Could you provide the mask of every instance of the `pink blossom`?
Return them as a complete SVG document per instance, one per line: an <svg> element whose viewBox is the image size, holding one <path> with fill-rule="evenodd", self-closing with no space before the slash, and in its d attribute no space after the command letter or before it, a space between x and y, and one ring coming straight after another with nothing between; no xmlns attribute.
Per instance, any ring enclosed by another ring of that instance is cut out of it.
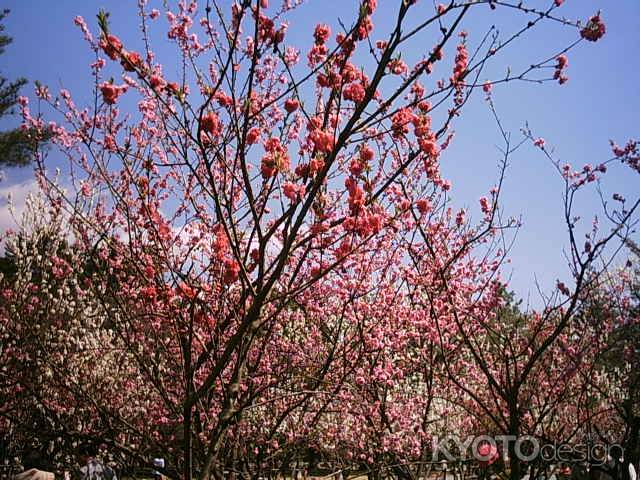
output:
<svg viewBox="0 0 640 480"><path fill-rule="evenodd" d="M201 122L201 126L202 130L208 133L213 136L218 136L221 132L222 124L220 120L218 115L214 112L210 112L202 117Z"/></svg>
<svg viewBox="0 0 640 480"><path fill-rule="evenodd" d="M117 59L123 47L122 43L119 38L112 34L108 34L102 38L100 42L100 46L103 50L107 56L113 60Z"/></svg>
<svg viewBox="0 0 640 480"><path fill-rule="evenodd" d="M427 214L431 211L432 207L432 206L431 202L427 199L420 199L416 201L416 207L421 214Z"/></svg>
<svg viewBox="0 0 640 480"><path fill-rule="evenodd" d="M343 96L346 100L350 100L356 103L359 103L363 101L365 96L365 90L361 82L355 82L348 84L345 88L343 92Z"/></svg>
<svg viewBox="0 0 640 480"><path fill-rule="evenodd" d="M247 133L246 140L247 144L257 144L260 138L260 132L259 128L255 127L252 127Z"/></svg>
<svg viewBox="0 0 640 480"><path fill-rule="evenodd" d="M109 82L105 82L100 85L100 89L103 96L103 99L106 104L111 105L115 104L119 96L125 92L129 88L125 85L117 86Z"/></svg>
<svg viewBox="0 0 640 480"><path fill-rule="evenodd" d="M334 146L334 136L329 132L318 130L316 130L309 135L316 148L321 152L328 153L332 151Z"/></svg>
<svg viewBox="0 0 640 480"><path fill-rule="evenodd" d="M292 202L296 202L304 196L305 192L305 185L298 185L292 182L285 182L283 185L283 192L286 197Z"/></svg>
<svg viewBox="0 0 640 480"><path fill-rule="evenodd" d="M291 98L286 100L284 106L285 110L289 113L292 113L298 109L300 104L298 100L296 99Z"/></svg>
<svg viewBox="0 0 640 480"><path fill-rule="evenodd" d="M580 31L581 37L587 40L594 42L598 40L603 37L606 32L606 26L602 21L599 14L591 17L588 22L586 26Z"/></svg>
<svg viewBox="0 0 640 480"><path fill-rule="evenodd" d="M165 85L165 81L161 76L157 75L151 75L149 79L149 83L152 89L156 90L157 89Z"/></svg>
<svg viewBox="0 0 640 480"><path fill-rule="evenodd" d="M223 279L226 284L232 284L238 280L240 271L240 267L237 262L233 259L227 259L224 264L224 274Z"/></svg>
<svg viewBox="0 0 640 480"><path fill-rule="evenodd" d="M399 75L406 73L409 70L405 62L399 59L394 59L389 62L388 67L392 74Z"/></svg>
<svg viewBox="0 0 640 480"><path fill-rule="evenodd" d="M315 28L314 34L315 44L322 44L326 43L329 38L331 34L331 30L329 26L325 24L318 24Z"/></svg>

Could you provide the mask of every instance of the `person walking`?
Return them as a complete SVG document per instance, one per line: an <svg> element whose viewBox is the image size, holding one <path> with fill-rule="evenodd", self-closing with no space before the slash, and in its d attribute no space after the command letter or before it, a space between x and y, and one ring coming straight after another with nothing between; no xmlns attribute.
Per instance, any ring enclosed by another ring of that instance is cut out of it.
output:
<svg viewBox="0 0 640 480"><path fill-rule="evenodd" d="M616 480L637 480L637 473L633 464L624 458L622 446L615 445L610 448L610 455L612 462L612 477Z"/></svg>
<svg viewBox="0 0 640 480"><path fill-rule="evenodd" d="M95 458L97 450L91 447L87 447L81 455L81 460L84 466L80 468L80 480L118 480L115 471L110 467L104 464Z"/></svg>
<svg viewBox="0 0 640 480"><path fill-rule="evenodd" d="M54 474L46 470L48 468L45 463L42 457L39 453L34 451L27 455L22 462L24 468L23 472L18 474L13 477L14 480L54 480Z"/></svg>

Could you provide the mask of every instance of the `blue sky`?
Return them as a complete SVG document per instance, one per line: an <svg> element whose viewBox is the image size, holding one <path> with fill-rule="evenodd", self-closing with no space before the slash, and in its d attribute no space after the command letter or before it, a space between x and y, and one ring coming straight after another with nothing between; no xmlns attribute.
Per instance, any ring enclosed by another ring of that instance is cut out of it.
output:
<svg viewBox="0 0 640 480"><path fill-rule="evenodd" d="M569 54L568 83L562 86L552 83L542 85L515 83L495 87L493 96L504 126L516 137L527 121L537 136L543 136L561 160L580 166L609 158L609 138L623 144L628 138L638 137L637 114L640 109L640 89L637 79L637 53L640 49L640 3L636 0L566 0L559 12L570 19L585 18L601 9L608 33L596 44L584 42ZM92 29L96 29L95 15L101 7L111 12L112 28L130 48L141 48L135 1L68 0L56 2L41 0L12 0L2 4L12 12L5 21L7 32L15 41L0 58L0 72L12 78L22 76L48 84L54 91L63 86L72 92L76 103L81 105L90 101L90 52L73 20L76 15L83 15ZM548 161L534 148L523 148L511 160L503 196L505 214L522 217L524 223L511 254L512 264L505 268L506 275L512 274L512 286L520 296L535 295L534 278L549 289L556 279L568 277L562 252L567 243L567 233L562 221L561 201L562 183ZM462 117L455 125L456 138L442 159L443 173L453 181L453 199L456 206L468 206L477 213L477 199L488 191L496 180L500 137L483 96L479 93L464 109ZM576 31L554 23L547 23L506 52L487 71L487 79L499 75L509 64L514 70L549 56L576 37ZM338 19L349 20L358 7L355 1L311 0L291 17L287 40L303 48L311 43L310 26L320 21L331 24L335 33ZM526 22L523 16L499 8L493 11L484 6L472 10L463 27L468 30L472 44L493 24L506 34ZM618 169L606 175L603 188L609 195L614 191L629 194L640 192L639 177ZM0 195L15 189L17 200L27 189L33 176L30 168L5 170L5 180L0 183ZM154 46L169 75L178 70L173 48L162 35L154 39ZM382 30L390 29L397 0L381 0L374 21ZM590 195L582 195L580 212L586 216L599 210L599 199L592 189ZM410 63L433 45L428 38L413 44L404 57ZM412 12L412 21L433 12L433 2L419 0ZM544 8L552 0L529 0L528 5ZM0 218L0 228L7 226L5 211ZM162 10L162 2L151 0L149 4ZM437 74L448 77L448 71L443 70ZM451 58L444 64L450 69ZM29 87L24 93L33 96ZM55 153L49 161L56 163Z"/></svg>

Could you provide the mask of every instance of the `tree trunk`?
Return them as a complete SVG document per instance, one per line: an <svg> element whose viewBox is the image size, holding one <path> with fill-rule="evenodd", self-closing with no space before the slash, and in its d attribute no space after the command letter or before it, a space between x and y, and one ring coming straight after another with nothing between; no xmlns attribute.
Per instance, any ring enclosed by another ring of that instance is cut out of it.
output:
<svg viewBox="0 0 640 480"><path fill-rule="evenodd" d="M192 480L192 439L191 430L192 426L191 411L191 407L185 407L183 412L184 418L183 426L184 444L184 457L183 476L184 480Z"/></svg>
<svg viewBox="0 0 640 480"><path fill-rule="evenodd" d="M509 456L510 478L512 480L521 480L522 476L521 465L521 460L517 457L515 445L519 435L519 414L518 409L517 394L514 394L509 402L509 434L516 440L509 443L508 452Z"/></svg>
<svg viewBox="0 0 640 480"><path fill-rule="evenodd" d="M632 412L630 412L631 418L630 433L624 453L625 458L633 464L637 470L640 460L640 416L634 416Z"/></svg>

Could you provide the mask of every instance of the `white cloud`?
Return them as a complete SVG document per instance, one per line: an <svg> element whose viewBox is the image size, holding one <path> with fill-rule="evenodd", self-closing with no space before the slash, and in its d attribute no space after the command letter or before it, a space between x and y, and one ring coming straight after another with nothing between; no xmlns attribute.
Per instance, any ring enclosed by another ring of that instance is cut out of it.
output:
<svg viewBox="0 0 640 480"><path fill-rule="evenodd" d="M4 233L7 229L16 229L18 226L17 221L20 221L23 212L25 207L27 197L29 194L38 190L38 186L35 179L31 179L23 182L10 185L0 185L0 233Z"/></svg>

